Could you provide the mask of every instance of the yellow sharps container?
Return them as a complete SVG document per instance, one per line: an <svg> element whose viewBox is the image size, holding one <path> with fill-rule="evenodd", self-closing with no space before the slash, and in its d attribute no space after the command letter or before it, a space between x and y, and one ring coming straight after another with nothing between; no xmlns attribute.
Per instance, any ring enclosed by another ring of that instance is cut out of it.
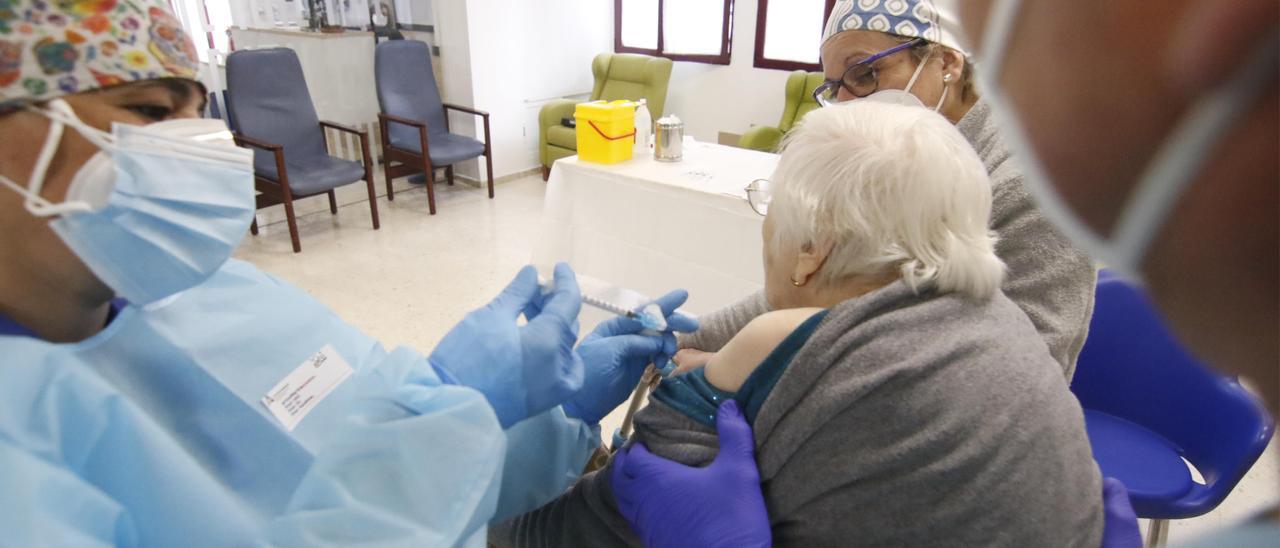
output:
<svg viewBox="0 0 1280 548"><path fill-rule="evenodd" d="M626 100L608 101L604 100L577 104L575 109L577 150L580 160L606 164L612 164L628 160L632 157L635 135L634 122L636 103Z"/></svg>

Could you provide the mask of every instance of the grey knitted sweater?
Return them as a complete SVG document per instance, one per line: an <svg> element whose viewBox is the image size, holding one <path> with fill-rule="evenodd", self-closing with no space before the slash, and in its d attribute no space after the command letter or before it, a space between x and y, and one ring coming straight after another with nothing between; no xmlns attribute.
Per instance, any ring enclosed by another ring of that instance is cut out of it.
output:
<svg viewBox="0 0 1280 548"><path fill-rule="evenodd" d="M1024 185L1022 174L1002 140L988 105L979 100L956 126L977 152L991 177L993 192L993 202L990 227L999 235L995 251L1008 267L1002 291L1020 307L1033 323L1068 380L1072 377L1076 360L1086 337L1094 303L1096 271L1091 260L1052 227L1036 207ZM733 305L701 317L700 331L680 338L680 347L717 351L753 318L770 310L763 292L758 292Z"/></svg>
<svg viewBox="0 0 1280 548"><path fill-rule="evenodd" d="M1002 294L980 301L929 292L917 296L900 281L832 308L787 366L753 421L758 463L776 545L783 546L1099 546L1103 521L1100 477L1084 429L1082 411L1025 314ZM588 475L547 506L491 529L489 540L499 546L639 546L638 540L617 512L606 470ZM653 398L636 417L636 439L660 456L694 466L707 465L717 452L715 431Z"/></svg>

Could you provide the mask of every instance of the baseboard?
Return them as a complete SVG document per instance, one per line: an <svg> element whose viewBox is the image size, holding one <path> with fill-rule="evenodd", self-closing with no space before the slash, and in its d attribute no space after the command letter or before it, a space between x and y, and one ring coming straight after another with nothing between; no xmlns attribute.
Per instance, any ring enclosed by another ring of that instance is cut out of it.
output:
<svg viewBox="0 0 1280 548"><path fill-rule="evenodd" d="M497 177L494 181L495 186L534 175L540 175L541 169L540 165L535 167L505 175ZM455 173L455 181L460 182L469 186L479 188L484 186L482 181L466 175Z"/></svg>

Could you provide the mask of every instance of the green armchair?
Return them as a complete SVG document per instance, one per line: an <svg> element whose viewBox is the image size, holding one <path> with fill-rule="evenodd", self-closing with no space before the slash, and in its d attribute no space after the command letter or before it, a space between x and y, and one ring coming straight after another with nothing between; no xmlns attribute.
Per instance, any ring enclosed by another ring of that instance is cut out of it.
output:
<svg viewBox="0 0 1280 548"><path fill-rule="evenodd" d="M804 115L819 107L812 96L815 89L824 82L824 74L817 72L807 72L799 70L792 73L786 81L784 110L778 127L764 126L753 126L744 133L739 142L739 147L775 153L783 137Z"/></svg>
<svg viewBox="0 0 1280 548"><path fill-rule="evenodd" d="M592 67L594 85L589 100L647 99L647 108L655 121L662 116L672 67L672 60L643 55L602 53L593 58ZM577 101L565 99L555 99L542 106L539 117L539 136L540 156L544 181L548 178L551 166L558 159L576 154L576 129L563 126L561 122L563 118L572 117Z"/></svg>

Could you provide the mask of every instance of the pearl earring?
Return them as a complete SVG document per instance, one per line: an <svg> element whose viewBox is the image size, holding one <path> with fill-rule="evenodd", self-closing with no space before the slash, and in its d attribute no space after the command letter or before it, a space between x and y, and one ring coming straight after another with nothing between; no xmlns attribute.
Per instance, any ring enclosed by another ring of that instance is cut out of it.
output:
<svg viewBox="0 0 1280 548"><path fill-rule="evenodd" d="M943 80L944 83L950 83L953 78L952 74L949 73L944 75Z"/></svg>

